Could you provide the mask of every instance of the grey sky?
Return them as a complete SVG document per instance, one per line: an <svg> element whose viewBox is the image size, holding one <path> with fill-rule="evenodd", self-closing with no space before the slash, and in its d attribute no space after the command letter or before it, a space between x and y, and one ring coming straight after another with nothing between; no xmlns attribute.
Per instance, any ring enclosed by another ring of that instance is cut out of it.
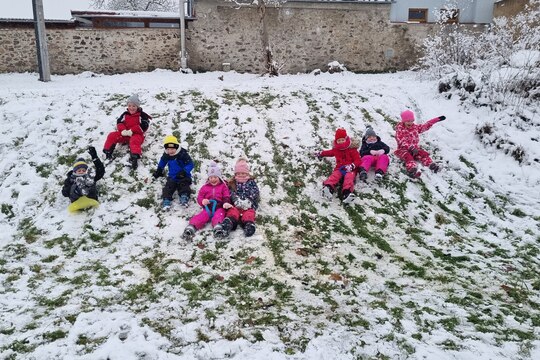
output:
<svg viewBox="0 0 540 360"><path fill-rule="evenodd" d="M66 20L71 18L70 10L87 10L90 6L90 0L43 0L45 19L61 19ZM0 0L0 18L20 18L24 19L33 18L32 4L32 0Z"/></svg>

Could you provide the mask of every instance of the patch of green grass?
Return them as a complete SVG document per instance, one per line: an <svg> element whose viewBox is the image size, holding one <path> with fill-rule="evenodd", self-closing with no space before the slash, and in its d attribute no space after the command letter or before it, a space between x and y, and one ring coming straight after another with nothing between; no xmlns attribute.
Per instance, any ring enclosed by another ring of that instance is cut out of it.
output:
<svg viewBox="0 0 540 360"><path fill-rule="evenodd" d="M43 233L43 231L39 229L35 226L32 218L28 217L22 219L18 225L18 229L23 239L29 244L34 243Z"/></svg>
<svg viewBox="0 0 540 360"><path fill-rule="evenodd" d="M517 208L513 210L511 214L518 217L522 218L527 216L527 214L518 208Z"/></svg>
<svg viewBox="0 0 540 360"><path fill-rule="evenodd" d="M55 341L59 339L65 338L67 336L68 332L61 330L54 330L56 331L48 332L47 332L42 335L44 339L51 342Z"/></svg>
<svg viewBox="0 0 540 360"><path fill-rule="evenodd" d="M10 204L2 203L0 209L1 213L5 215L6 215L7 219L11 219L16 216L15 215L13 211L13 206Z"/></svg>

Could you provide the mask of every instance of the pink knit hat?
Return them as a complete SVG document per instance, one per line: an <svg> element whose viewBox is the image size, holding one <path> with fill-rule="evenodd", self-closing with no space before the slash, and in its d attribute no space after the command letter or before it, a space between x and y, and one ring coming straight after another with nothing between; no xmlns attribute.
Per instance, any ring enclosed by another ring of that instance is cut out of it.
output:
<svg viewBox="0 0 540 360"><path fill-rule="evenodd" d="M402 112L401 115L402 122L414 122L415 118L414 113L410 110L406 110Z"/></svg>
<svg viewBox="0 0 540 360"><path fill-rule="evenodd" d="M236 162L235 167L235 173L250 173L250 167L246 159L242 158L241 158Z"/></svg>

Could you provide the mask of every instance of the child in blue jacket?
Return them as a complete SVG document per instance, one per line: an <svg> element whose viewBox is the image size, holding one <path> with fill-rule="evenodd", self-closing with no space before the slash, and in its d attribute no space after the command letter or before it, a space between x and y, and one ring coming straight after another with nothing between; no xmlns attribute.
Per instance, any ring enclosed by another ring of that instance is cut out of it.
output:
<svg viewBox="0 0 540 360"><path fill-rule="evenodd" d="M153 175L155 179L162 176L165 166L168 166L167 180L163 189L162 194L163 201L162 204L163 209L168 210L171 206L173 196L175 191L178 191L180 203L184 208L188 206L191 190L190 185L192 184L191 173L194 166L193 161L185 148L181 148L176 136L170 135L165 137L164 142L165 151L160 160L157 168Z"/></svg>

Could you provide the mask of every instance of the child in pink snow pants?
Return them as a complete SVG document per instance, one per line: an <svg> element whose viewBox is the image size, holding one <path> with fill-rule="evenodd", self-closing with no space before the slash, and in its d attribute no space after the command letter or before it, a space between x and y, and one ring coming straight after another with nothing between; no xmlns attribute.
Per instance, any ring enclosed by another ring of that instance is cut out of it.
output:
<svg viewBox="0 0 540 360"><path fill-rule="evenodd" d="M386 145L370 126L368 126L365 133L360 150L361 162L361 167L359 170L359 179L365 181L367 178L367 174L372 166L375 166L375 179L378 181L382 179L387 170L390 161L388 154L390 150L388 145Z"/></svg>
<svg viewBox="0 0 540 360"><path fill-rule="evenodd" d="M445 120L446 116L440 116L432 119L423 124L414 124L415 117L413 112L409 110L401 112L401 121L396 127L396 139L398 148L395 152L396 156L405 162L407 173L410 177L418 177L422 174L417 169L416 161L420 161L424 166L428 166L434 172L439 172L439 165L433 162L427 151L419 147L419 134L428 130L436 123Z"/></svg>
<svg viewBox="0 0 540 360"><path fill-rule="evenodd" d="M222 204L230 202L230 193L227 185L223 178L218 163L212 162L208 169L208 179L206 184L201 187L198 194L197 201L200 206L204 209L190 219L189 224L184 231L183 236L184 239L191 239L197 230L203 228L205 224L211 221L213 227L214 236L220 238L225 236L221 223L225 217L225 210Z"/></svg>
<svg viewBox="0 0 540 360"><path fill-rule="evenodd" d="M360 166L360 156L358 150L358 142L352 142L345 129L341 128L336 130L334 143L332 149L322 151L315 156L320 157L335 157L336 161L336 165L332 173L327 180L323 182L323 196L331 200L336 186L343 177L342 198L344 203L348 203L353 201L355 197L354 193L354 182L356 175L355 169Z"/></svg>

